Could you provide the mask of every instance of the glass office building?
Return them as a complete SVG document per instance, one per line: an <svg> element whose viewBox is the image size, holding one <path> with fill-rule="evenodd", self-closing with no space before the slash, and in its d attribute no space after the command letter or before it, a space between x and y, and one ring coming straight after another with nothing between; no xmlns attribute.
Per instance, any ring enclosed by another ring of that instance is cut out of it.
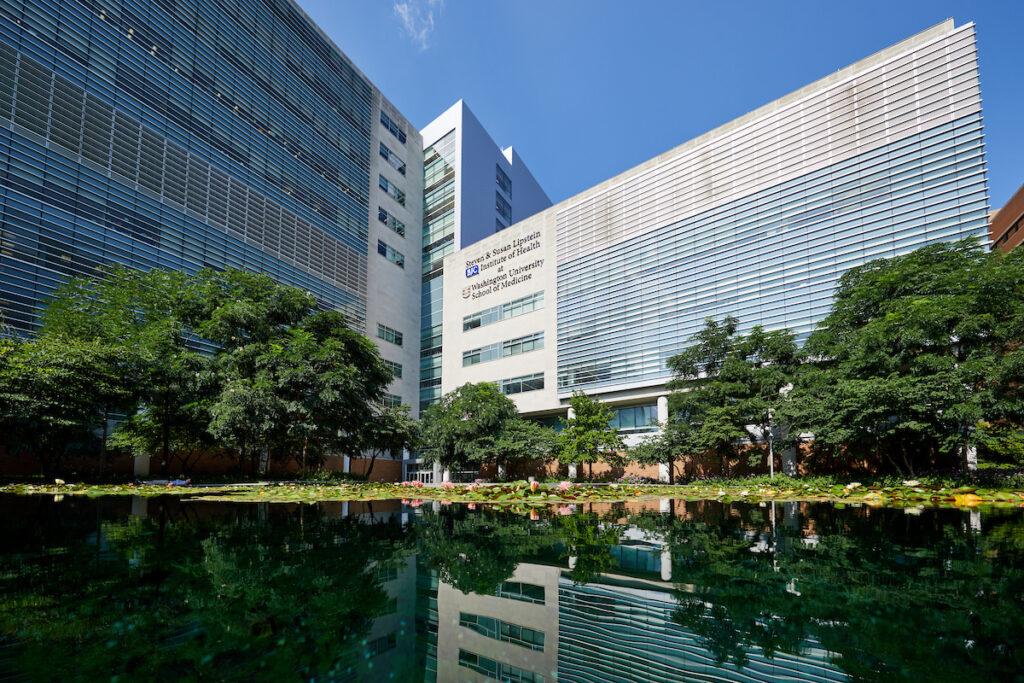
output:
<svg viewBox="0 0 1024 683"><path fill-rule="evenodd" d="M111 262L144 269L248 268L312 292L323 307L341 310L360 328L367 317L367 254L371 144L375 90L292 2L285 0L95 0L8 0L0 4L0 310L11 327L28 332L35 326L42 298L68 276L93 274L96 266Z"/></svg>

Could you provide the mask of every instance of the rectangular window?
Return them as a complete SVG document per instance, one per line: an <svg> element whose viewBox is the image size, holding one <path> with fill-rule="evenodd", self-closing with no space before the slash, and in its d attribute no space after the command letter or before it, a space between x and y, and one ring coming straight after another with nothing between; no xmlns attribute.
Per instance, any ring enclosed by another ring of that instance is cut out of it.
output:
<svg viewBox="0 0 1024 683"><path fill-rule="evenodd" d="M384 111L381 111L381 115L380 120L382 125L389 130L389 132L399 140L403 145L406 144L406 135L403 129L398 126Z"/></svg>
<svg viewBox="0 0 1024 683"><path fill-rule="evenodd" d="M517 355L531 351L542 349L544 345L544 332L539 332L533 334L463 352L463 367L502 358Z"/></svg>
<svg viewBox="0 0 1024 683"><path fill-rule="evenodd" d="M511 199L511 181L498 164L496 166L496 181L499 188L504 192L505 196Z"/></svg>
<svg viewBox="0 0 1024 683"><path fill-rule="evenodd" d="M460 612L460 626L473 630L487 637L535 650L544 651L545 633L490 617Z"/></svg>
<svg viewBox="0 0 1024 683"><path fill-rule="evenodd" d="M397 171L402 175L406 175L406 164L385 146L383 142L379 142L379 150L380 156L386 160Z"/></svg>
<svg viewBox="0 0 1024 683"><path fill-rule="evenodd" d="M537 310L544 306L544 292L538 292L489 309L465 316L463 322L464 332Z"/></svg>
<svg viewBox="0 0 1024 683"><path fill-rule="evenodd" d="M495 234L501 231L507 227L500 219L496 218L495 221Z"/></svg>
<svg viewBox="0 0 1024 683"><path fill-rule="evenodd" d="M486 677L504 682L527 683L543 683L545 679L542 675L527 671L460 649L459 654L459 665L472 670Z"/></svg>
<svg viewBox="0 0 1024 683"><path fill-rule="evenodd" d="M405 263L404 255L382 241L378 239L378 245L377 249L379 254L386 257L390 261L403 268Z"/></svg>
<svg viewBox="0 0 1024 683"><path fill-rule="evenodd" d="M508 223L512 223L512 210L510 204L496 191L495 198L496 196L496 209L499 215Z"/></svg>
<svg viewBox="0 0 1024 683"><path fill-rule="evenodd" d="M400 332L384 325L378 322L377 327L377 337L384 340L399 346L403 346L403 334Z"/></svg>
<svg viewBox="0 0 1024 683"><path fill-rule="evenodd" d="M519 582L506 582L498 586L494 594L498 597L537 604L545 604L545 591L544 586Z"/></svg>
<svg viewBox="0 0 1024 683"><path fill-rule="evenodd" d="M404 206L405 204L405 193L399 189L382 175L379 175L379 187L400 204Z"/></svg>
<svg viewBox="0 0 1024 683"><path fill-rule="evenodd" d="M406 228L404 223L400 221L388 212L382 207L378 207L378 220L382 223L401 236L406 237Z"/></svg>
<svg viewBox="0 0 1024 683"><path fill-rule="evenodd" d="M395 379L401 379L403 375L403 368L401 364L391 361L387 359L382 359L384 364L392 373L392 374Z"/></svg>
<svg viewBox="0 0 1024 683"><path fill-rule="evenodd" d="M402 404L402 400L400 396L392 394L385 393L381 401L381 405L386 408L399 408Z"/></svg>
<svg viewBox="0 0 1024 683"><path fill-rule="evenodd" d="M393 632L371 641L367 643L367 657L372 658L396 647L397 643L397 635Z"/></svg>
<svg viewBox="0 0 1024 683"><path fill-rule="evenodd" d="M544 389L544 373L536 373L534 374L500 380L500 387L502 392L507 395L522 393L532 391Z"/></svg>
<svg viewBox="0 0 1024 683"><path fill-rule="evenodd" d="M653 432L658 430L657 419L657 404L629 407L616 410L608 424L621 433L634 433Z"/></svg>

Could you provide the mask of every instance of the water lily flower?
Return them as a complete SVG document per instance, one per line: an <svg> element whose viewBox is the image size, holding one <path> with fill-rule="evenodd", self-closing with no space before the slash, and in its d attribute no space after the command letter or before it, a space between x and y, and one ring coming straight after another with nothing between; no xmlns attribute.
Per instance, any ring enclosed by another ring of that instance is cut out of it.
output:
<svg viewBox="0 0 1024 683"><path fill-rule="evenodd" d="M574 513L573 506L562 505L564 506L559 506L557 511L559 515L570 515Z"/></svg>
<svg viewBox="0 0 1024 683"><path fill-rule="evenodd" d="M416 508L424 504L424 500L420 499L415 499L417 500L413 500L409 503L411 507Z"/></svg>
<svg viewBox="0 0 1024 683"><path fill-rule="evenodd" d="M538 490L539 486L539 481L538 483L535 479L534 481L530 482L530 489L532 493L534 493Z"/></svg>
<svg viewBox="0 0 1024 683"><path fill-rule="evenodd" d="M452 482L448 481L449 482L444 482L443 481L442 486L444 489L449 491L455 488L455 486Z"/></svg>
<svg viewBox="0 0 1024 683"><path fill-rule="evenodd" d="M539 515L537 511L538 510L532 509L530 511L529 518L534 521L539 520Z"/></svg>
<svg viewBox="0 0 1024 683"><path fill-rule="evenodd" d="M568 481L561 481L558 487L559 491L563 492L568 490L572 488L573 484Z"/></svg>
<svg viewBox="0 0 1024 683"><path fill-rule="evenodd" d="M475 510L476 508L476 504L472 503L471 503L467 506L469 510Z"/></svg>

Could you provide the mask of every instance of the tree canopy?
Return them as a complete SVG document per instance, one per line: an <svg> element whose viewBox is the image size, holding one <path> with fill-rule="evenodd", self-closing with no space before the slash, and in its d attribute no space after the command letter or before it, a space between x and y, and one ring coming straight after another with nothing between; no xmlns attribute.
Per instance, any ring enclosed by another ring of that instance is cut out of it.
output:
<svg viewBox="0 0 1024 683"><path fill-rule="evenodd" d="M559 433L556 443L556 454L560 463L575 465L589 464L589 476L593 477L593 463L603 459L614 465L625 462L625 444L615 429L609 425L613 415L612 410L605 404L577 390L570 399L570 408L573 414L564 421L564 429Z"/></svg>

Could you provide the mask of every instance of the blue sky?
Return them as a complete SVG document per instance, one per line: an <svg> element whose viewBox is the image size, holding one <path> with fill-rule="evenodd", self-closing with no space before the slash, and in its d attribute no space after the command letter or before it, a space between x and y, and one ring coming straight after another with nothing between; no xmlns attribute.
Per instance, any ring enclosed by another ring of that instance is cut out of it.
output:
<svg viewBox="0 0 1024 683"><path fill-rule="evenodd" d="M952 16L958 25L973 21L977 26L991 206L998 209L1024 181L1024 0L985 2L964 0L820 2L699 2L635 0L298 0L305 10L412 123L420 128L462 97L501 146L514 145L554 202L565 199L694 137Z"/></svg>

